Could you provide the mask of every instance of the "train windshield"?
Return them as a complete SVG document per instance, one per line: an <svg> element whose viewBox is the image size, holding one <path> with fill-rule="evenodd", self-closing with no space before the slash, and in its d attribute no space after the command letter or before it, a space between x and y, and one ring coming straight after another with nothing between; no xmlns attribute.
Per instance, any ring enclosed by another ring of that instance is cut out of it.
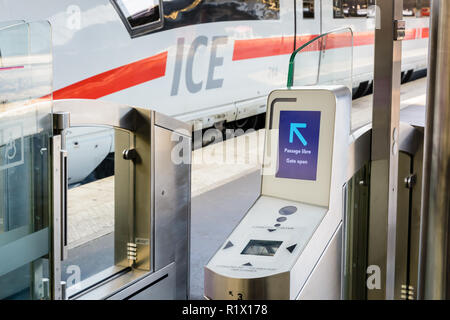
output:
<svg viewBox="0 0 450 320"><path fill-rule="evenodd" d="M136 0L132 1L122 0L117 0L117 3L131 27L134 28L156 21L160 20L159 0Z"/></svg>
<svg viewBox="0 0 450 320"><path fill-rule="evenodd" d="M146 34L163 27L163 17L162 0L111 0L112 3L119 15L129 33L132 38Z"/></svg>

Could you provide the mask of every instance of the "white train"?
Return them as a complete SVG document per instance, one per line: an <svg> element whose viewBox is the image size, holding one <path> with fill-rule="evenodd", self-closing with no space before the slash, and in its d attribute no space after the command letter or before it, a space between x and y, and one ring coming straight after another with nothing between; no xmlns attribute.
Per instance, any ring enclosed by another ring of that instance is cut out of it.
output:
<svg viewBox="0 0 450 320"><path fill-rule="evenodd" d="M270 91L286 84L289 54L303 43L305 38L343 27L351 27L354 33L353 84L355 95L362 95L368 91L373 77L374 31L376 23L373 7L375 0L36 0L0 0L0 21L3 26L9 21L26 21L49 20L53 29L54 81L54 99L92 100L97 99L151 108L182 120L192 122L195 128L208 128L219 122L237 123L265 112L266 97ZM71 165L70 174L72 183L83 180L112 151L113 141L111 131L97 128L89 129L72 129L68 146ZM405 18L407 25L407 36L403 44L403 69L405 81L414 71L425 69L427 62L430 0L405 0ZM93 155L86 160L85 154Z"/></svg>

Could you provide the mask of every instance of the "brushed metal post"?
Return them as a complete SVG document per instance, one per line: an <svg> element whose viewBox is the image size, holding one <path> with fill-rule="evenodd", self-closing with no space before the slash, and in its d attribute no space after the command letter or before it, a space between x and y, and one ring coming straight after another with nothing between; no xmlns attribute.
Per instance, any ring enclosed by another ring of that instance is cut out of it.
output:
<svg viewBox="0 0 450 320"><path fill-rule="evenodd" d="M429 74L426 129L425 130L425 143L422 200L420 255L418 293L418 299L450 299L449 250L450 182L450 49L450 2L446 0L434 0L432 9L429 66L428 70Z"/></svg>
<svg viewBox="0 0 450 320"><path fill-rule="evenodd" d="M55 135L52 139L52 160L53 164L52 181L52 188L53 205L51 225L52 232L51 239L51 246L50 273L51 285L50 296L52 300L61 300L62 296L61 279L61 262L62 258L61 243L62 236L61 225L61 202L62 204L61 193L61 135Z"/></svg>
<svg viewBox="0 0 450 320"><path fill-rule="evenodd" d="M380 29L375 30L375 59L374 82L373 109L372 158L372 163L370 189L370 209L368 247L368 265L379 267L381 280L380 288L367 290L367 299L393 299L395 283L395 264L396 230L399 147L399 123L401 74L402 40L404 36L402 19L403 15L403 0L378 0L380 19Z"/></svg>
<svg viewBox="0 0 450 320"><path fill-rule="evenodd" d="M70 126L70 112L53 112L53 127L55 135L60 135L60 139L61 143L60 148L60 169L61 189L59 195L55 194L53 196L60 196L61 200L61 261L66 260L68 256L68 252L67 223L67 206L68 184L68 167L66 145L66 131Z"/></svg>

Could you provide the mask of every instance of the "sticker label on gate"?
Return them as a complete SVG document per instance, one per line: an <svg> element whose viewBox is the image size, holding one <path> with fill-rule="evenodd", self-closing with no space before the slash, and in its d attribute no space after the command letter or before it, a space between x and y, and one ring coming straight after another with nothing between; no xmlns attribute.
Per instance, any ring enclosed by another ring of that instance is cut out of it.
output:
<svg viewBox="0 0 450 320"><path fill-rule="evenodd" d="M20 165L24 163L24 148L23 127L20 125L15 125L11 126L6 126L0 129L0 171L14 167Z"/></svg>

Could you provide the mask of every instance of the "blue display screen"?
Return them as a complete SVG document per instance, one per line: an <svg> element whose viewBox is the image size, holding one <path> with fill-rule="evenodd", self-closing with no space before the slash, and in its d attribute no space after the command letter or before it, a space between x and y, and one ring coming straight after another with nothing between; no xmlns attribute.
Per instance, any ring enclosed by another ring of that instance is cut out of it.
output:
<svg viewBox="0 0 450 320"><path fill-rule="evenodd" d="M276 177L281 178L316 181L317 177L317 170L319 142L321 115L321 111L280 111L279 134L279 144L278 165Z"/></svg>

